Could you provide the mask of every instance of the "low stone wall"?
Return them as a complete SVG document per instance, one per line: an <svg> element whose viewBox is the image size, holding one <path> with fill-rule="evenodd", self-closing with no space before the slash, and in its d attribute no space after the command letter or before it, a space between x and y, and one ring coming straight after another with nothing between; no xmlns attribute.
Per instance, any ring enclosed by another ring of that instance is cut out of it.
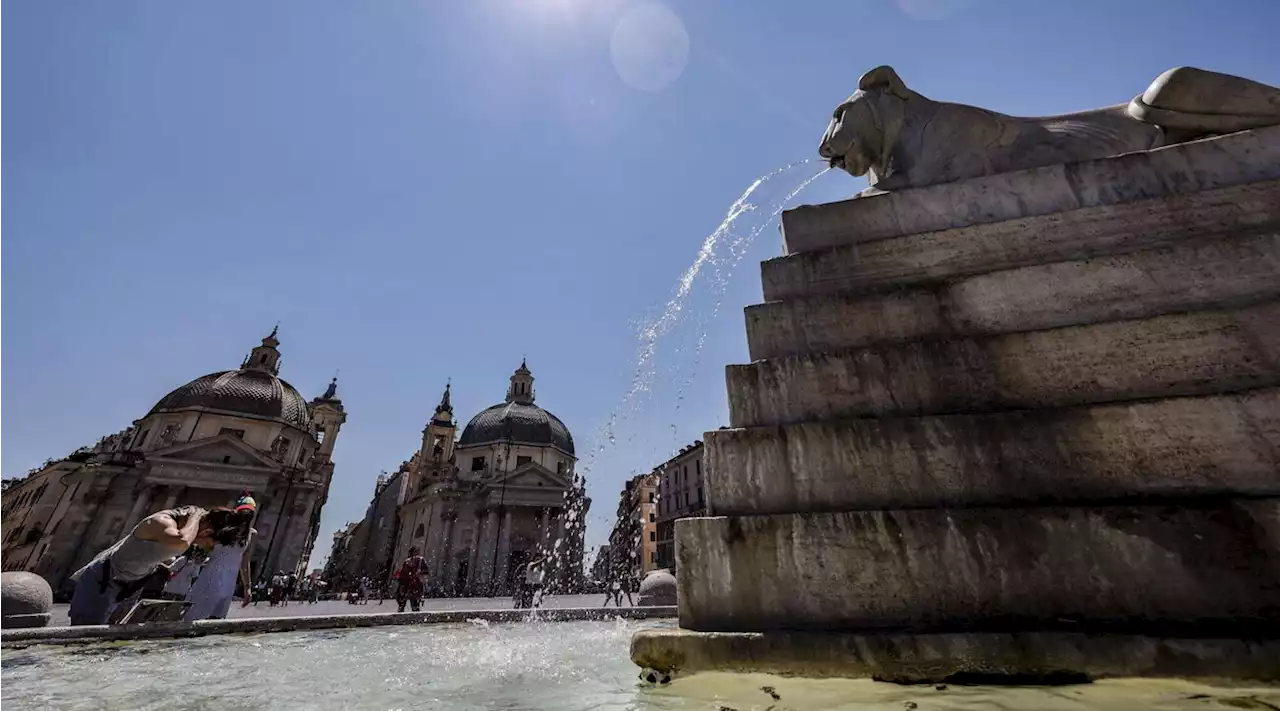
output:
<svg viewBox="0 0 1280 711"><path fill-rule="evenodd" d="M57 644L193 637L218 634L284 632L420 624L459 623L477 619L489 622L549 622L664 618L677 616L674 605L608 609L594 608L543 609L536 611L508 609L492 610L442 611L296 617L255 618L227 620L208 620L191 623L151 623L134 625L88 626L9 630L0 632L0 648L20 648L38 644Z"/></svg>

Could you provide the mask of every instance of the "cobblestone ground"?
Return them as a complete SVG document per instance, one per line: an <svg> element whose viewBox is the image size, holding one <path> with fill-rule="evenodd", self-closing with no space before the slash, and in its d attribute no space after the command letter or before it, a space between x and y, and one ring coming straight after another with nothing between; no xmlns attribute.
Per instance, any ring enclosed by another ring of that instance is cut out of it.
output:
<svg viewBox="0 0 1280 711"><path fill-rule="evenodd" d="M389 598L380 604L376 598L363 605L354 605L341 601L324 601L313 604L302 602L292 602L283 606L272 607L267 602L241 607L239 601L233 604L228 618L235 619L258 617L342 615L347 614L367 614L396 611L396 602ZM493 598L438 598L425 600L422 610L430 611L511 609L514 604L511 597ZM600 607L605 599L604 594L594 595L577 595L549 596L543 599L543 607L556 608ZM67 604L54 605L50 626L64 626L69 624Z"/></svg>

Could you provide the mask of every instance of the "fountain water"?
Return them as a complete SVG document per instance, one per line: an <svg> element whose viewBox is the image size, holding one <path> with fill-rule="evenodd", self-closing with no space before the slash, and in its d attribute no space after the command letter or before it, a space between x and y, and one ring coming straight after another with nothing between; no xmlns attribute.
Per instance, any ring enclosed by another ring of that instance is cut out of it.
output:
<svg viewBox="0 0 1280 711"><path fill-rule="evenodd" d="M619 709L681 710L686 709L790 710L1011 708L1062 711L1081 708L1126 711L1133 709L1275 708L1280 696L1274 689L1242 687L1226 689L1179 681L1107 681L1076 687L1001 688L976 686L906 686L862 680L803 680L752 674L711 673L677 678L667 686L640 684L625 652L628 639L637 631L662 627L662 623L614 621L505 624L466 623L246 636L224 635L193 639L3 650L3 700L17 708L313 709L317 708L542 709L548 711Z"/></svg>
<svg viewBox="0 0 1280 711"><path fill-rule="evenodd" d="M822 165L818 170L800 171L803 167L814 168L820 165L819 159L804 159L784 165L757 178L730 206L722 222L705 237L692 263L679 277L672 294L658 314L642 322L636 330L638 346L629 387L599 429L575 478L575 486L566 493L565 501L567 540L574 540L586 527L584 511L586 475L593 470L598 457L617 444L619 423L637 418L657 386L658 360L662 345L669 340L678 341L672 349L675 362L668 383L675 386L675 410L679 410L685 391L696 375L709 324L718 314L725 293L735 269L757 238L801 192L830 169ZM567 563L564 540L557 540L549 554L550 566L555 571ZM710 304L698 309L693 302L700 284L705 284ZM544 594L557 590L539 590L534 601L534 609L540 606ZM681 327L692 322L692 333L679 333ZM671 425L673 440L678 441L679 427ZM769 194L765 187L774 187L777 194Z"/></svg>

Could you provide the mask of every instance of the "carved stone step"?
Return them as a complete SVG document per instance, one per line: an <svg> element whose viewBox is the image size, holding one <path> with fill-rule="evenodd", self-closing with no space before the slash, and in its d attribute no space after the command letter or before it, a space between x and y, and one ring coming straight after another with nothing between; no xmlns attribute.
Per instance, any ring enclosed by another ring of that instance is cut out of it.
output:
<svg viewBox="0 0 1280 711"><path fill-rule="evenodd" d="M941 283L871 295L834 294L748 306L745 314L751 360L846 349L913 340L1025 331L1142 317L1225 304L1237 304L1280 297L1280 230L1269 230L1259 234L1199 240L1116 255L1005 270Z"/></svg>
<svg viewBox="0 0 1280 711"><path fill-rule="evenodd" d="M706 483L709 511L716 516L854 510L1114 501L1145 497L1232 495L1280 497L1280 389L1262 389L1236 394L978 415L856 419L713 431L706 434Z"/></svg>
<svg viewBox="0 0 1280 711"><path fill-rule="evenodd" d="M873 293L1026 266L1130 252L1189 239L1242 234L1280 224L1280 180L1271 180L1190 194L949 230L913 234L771 259L761 264L764 299L773 301L836 293Z"/></svg>
<svg viewBox="0 0 1280 711"><path fill-rule="evenodd" d="M920 188L901 190L816 206L804 206L782 213L782 229L787 251L792 254L855 243L1006 221L1033 226L1040 224L1086 224L1106 215L1114 219L1131 213L1125 210L1086 212L1090 209L1182 195L1234 185L1280 178L1280 127L1271 127L1179 144L1160 149L1075 163L1012 172ZM1067 212L1059 222L1040 223L1027 218Z"/></svg>
<svg viewBox="0 0 1280 711"><path fill-rule="evenodd" d="M1280 499L1240 499L1215 502L1188 500L1177 506L1140 506L930 509L680 519L675 525L680 627L698 631L753 631L790 630L1031 631L1042 625L1061 630L1064 620L1154 629L1183 624L1211 625L1273 618L1280 607Z"/></svg>
<svg viewBox="0 0 1280 711"><path fill-rule="evenodd" d="M731 365L726 368L731 427L750 427L865 416L964 413L1008 409L1060 407L1092 403L1217 393L1280 385L1280 302L1274 301L1239 309L1206 311L1023 333L929 342L764 360L747 365Z"/></svg>
<svg viewBox="0 0 1280 711"><path fill-rule="evenodd" d="M1215 637L1205 637L1202 630L1191 636L1065 630L1033 631L928 633L782 631L760 632L695 632L683 629L642 629L631 639L631 660L641 668L678 671L684 676L707 671L772 674L803 679L830 677L874 678L908 685L999 678L1018 684L1042 683L1061 684L1064 676L1097 679L1110 677L1149 678L1155 677L1276 680L1280 675L1280 640L1263 634L1246 622ZM1112 700L1107 687L1087 687ZM1084 698L1072 702L1086 708Z"/></svg>

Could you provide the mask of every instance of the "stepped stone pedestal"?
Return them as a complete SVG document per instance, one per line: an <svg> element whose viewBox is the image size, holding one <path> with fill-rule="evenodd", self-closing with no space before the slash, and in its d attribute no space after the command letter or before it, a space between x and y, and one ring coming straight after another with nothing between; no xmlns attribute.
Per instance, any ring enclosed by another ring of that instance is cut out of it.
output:
<svg viewBox="0 0 1280 711"><path fill-rule="evenodd" d="M662 671L734 670L817 676L848 674L912 682L1002 678L1025 681L1143 675L1280 680L1280 128L1271 126L1129 154L906 189L785 212L782 225L788 254L762 264L766 303L746 309L751 364L727 368L731 428L706 434L707 516L676 524L680 630L640 632L631 643L635 663Z"/></svg>

